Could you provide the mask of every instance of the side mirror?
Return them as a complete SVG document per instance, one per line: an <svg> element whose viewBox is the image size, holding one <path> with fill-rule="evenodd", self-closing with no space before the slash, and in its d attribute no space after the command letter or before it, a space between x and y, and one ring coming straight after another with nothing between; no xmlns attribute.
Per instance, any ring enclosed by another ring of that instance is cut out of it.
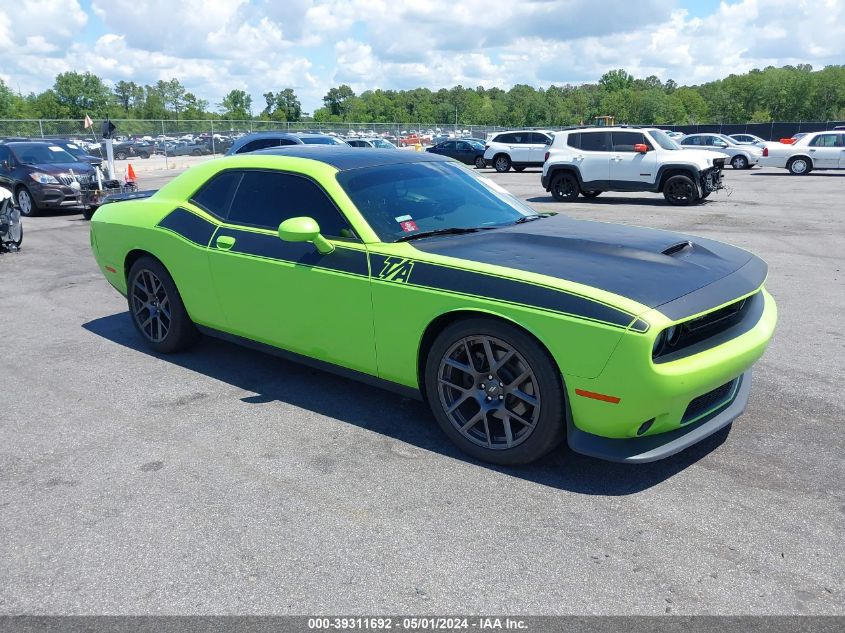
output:
<svg viewBox="0 0 845 633"><path fill-rule="evenodd" d="M278 234L281 240L292 242L308 242L313 243L319 253L326 255L334 252L334 247L326 238L321 235L318 223L313 219L309 217L295 217L284 221L279 225Z"/></svg>
<svg viewBox="0 0 845 633"><path fill-rule="evenodd" d="M639 144L634 144L633 148L635 152L640 153L647 153L649 148L646 144L637 143Z"/></svg>

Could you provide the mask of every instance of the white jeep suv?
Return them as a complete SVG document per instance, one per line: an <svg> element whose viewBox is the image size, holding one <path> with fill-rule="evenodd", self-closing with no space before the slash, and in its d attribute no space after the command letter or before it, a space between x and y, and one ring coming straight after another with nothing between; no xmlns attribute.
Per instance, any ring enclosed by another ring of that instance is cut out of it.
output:
<svg viewBox="0 0 845 633"><path fill-rule="evenodd" d="M713 151L683 149L662 131L654 128L622 127L595 127L571 129L555 133L553 142L546 154L541 183L559 201L574 201L580 194L590 199L605 191L651 192L662 193L668 202L675 205L689 205L700 201L722 187L721 176L727 155Z"/></svg>
<svg viewBox="0 0 845 633"><path fill-rule="evenodd" d="M533 130L524 130L495 133L485 147L484 159L487 166L492 166L500 173L507 172L512 166L515 171L521 172L527 167L538 167L543 165L545 153L552 139L552 132Z"/></svg>

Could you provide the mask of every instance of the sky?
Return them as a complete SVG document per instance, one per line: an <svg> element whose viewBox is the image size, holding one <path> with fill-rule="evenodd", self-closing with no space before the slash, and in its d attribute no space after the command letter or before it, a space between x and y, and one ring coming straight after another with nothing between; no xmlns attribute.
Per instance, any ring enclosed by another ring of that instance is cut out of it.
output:
<svg viewBox="0 0 845 633"><path fill-rule="evenodd" d="M509 88L518 82L544 88L552 84L596 82L608 69L623 68L638 77L653 75L687 86L770 65L809 63L816 68L845 63L845 0L524 0L504 2L473 0L10 0L0 3L0 78L11 88L24 94L49 89L58 73L71 70L94 72L111 85L122 79L142 84L177 78L197 97L207 99L214 108L230 89L244 89L253 96L253 111L263 109L263 93L293 87L308 113L321 106L327 89L346 82L358 93L368 89L442 88L457 85Z"/></svg>

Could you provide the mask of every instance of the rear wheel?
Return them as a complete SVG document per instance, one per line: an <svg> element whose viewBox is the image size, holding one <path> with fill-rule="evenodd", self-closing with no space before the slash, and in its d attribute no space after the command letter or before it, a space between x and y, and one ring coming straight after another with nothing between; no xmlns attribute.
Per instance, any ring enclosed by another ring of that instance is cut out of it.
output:
<svg viewBox="0 0 845 633"><path fill-rule="evenodd" d="M186 349L194 344L199 338L199 333L186 311L180 295L171 276L163 265L152 257L144 256L137 260L132 266L127 277L127 299L134 326L149 348L161 353L170 353Z"/></svg>
<svg viewBox="0 0 845 633"><path fill-rule="evenodd" d="M479 169L483 169L486 165L485 158L484 160L483 156L478 156L477 158L476 156L474 163L476 168Z"/></svg>
<svg viewBox="0 0 845 633"><path fill-rule="evenodd" d="M551 183L550 190L555 200L563 202L570 202L577 199L579 191L579 186L576 178L571 172L563 172L554 176Z"/></svg>
<svg viewBox="0 0 845 633"><path fill-rule="evenodd" d="M596 197L602 193L601 191L597 190L590 190L588 191L581 191L581 194L586 198L592 198Z"/></svg>
<svg viewBox="0 0 845 633"><path fill-rule="evenodd" d="M127 157L127 153L124 151L120 150L114 154L114 158L118 160L125 160Z"/></svg>
<svg viewBox="0 0 845 633"><path fill-rule="evenodd" d="M526 333L506 323L486 318L473 318L454 323L442 331L428 352L425 368L426 397L438 423L449 438L461 449L476 458L501 465L523 464L536 460L557 446L564 437L564 393L559 378L559 372L546 350Z"/></svg>
<svg viewBox="0 0 845 633"><path fill-rule="evenodd" d="M790 160L787 165L787 168L792 175L806 175L812 171L812 167L809 160L803 157L797 157Z"/></svg>
<svg viewBox="0 0 845 633"><path fill-rule="evenodd" d="M20 211L21 215L28 217L34 216L38 214L39 210L31 194L25 187L21 186L16 190L17 201L17 205Z"/></svg>
<svg viewBox="0 0 845 633"><path fill-rule="evenodd" d="M664 185L663 191L665 199L671 204L681 206L689 205L695 203L698 199L698 192L695 184L689 176L678 174L667 179Z"/></svg>
<svg viewBox="0 0 845 633"><path fill-rule="evenodd" d="M498 155L494 160L494 166L497 172L502 173L509 171L511 166L511 162L510 158L506 155Z"/></svg>

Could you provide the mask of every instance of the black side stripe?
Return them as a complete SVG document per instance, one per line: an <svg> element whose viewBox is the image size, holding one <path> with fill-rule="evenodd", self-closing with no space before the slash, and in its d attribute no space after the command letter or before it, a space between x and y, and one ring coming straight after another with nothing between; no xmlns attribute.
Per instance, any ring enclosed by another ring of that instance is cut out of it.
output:
<svg viewBox="0 0 845 633"><path fill-rule="evenodd" d="M197 215L183 208L177 208L161 220L157 226L175 233L188 240L196 244L204 247L208 246L210 240L217 226L216 224Z"/></svg>
<svg viewBox="0 0 845 633"><path fill-rule="evenodd" d="M520 304L601 322L626 329L634 320L636 316L585 297L548 287L494 276L489 274L457 269L425 262L415 261L407 282L408 284ZM374 276L385 267L385 261L389 256L377 254L370 254L372 271Z"/></svg>
<svg viewBox="0 0 845 633"><path fill-rule="evenodd" d="M285 242L275 235L255 232L226 227L220 227L217 236L232 236L235 240L234 246L228 252L254 256L272 260L293 263L367 277L369 273L365 251L337 246L334 252L328 255L321 255L312 244L304 243Z"/></svg>

